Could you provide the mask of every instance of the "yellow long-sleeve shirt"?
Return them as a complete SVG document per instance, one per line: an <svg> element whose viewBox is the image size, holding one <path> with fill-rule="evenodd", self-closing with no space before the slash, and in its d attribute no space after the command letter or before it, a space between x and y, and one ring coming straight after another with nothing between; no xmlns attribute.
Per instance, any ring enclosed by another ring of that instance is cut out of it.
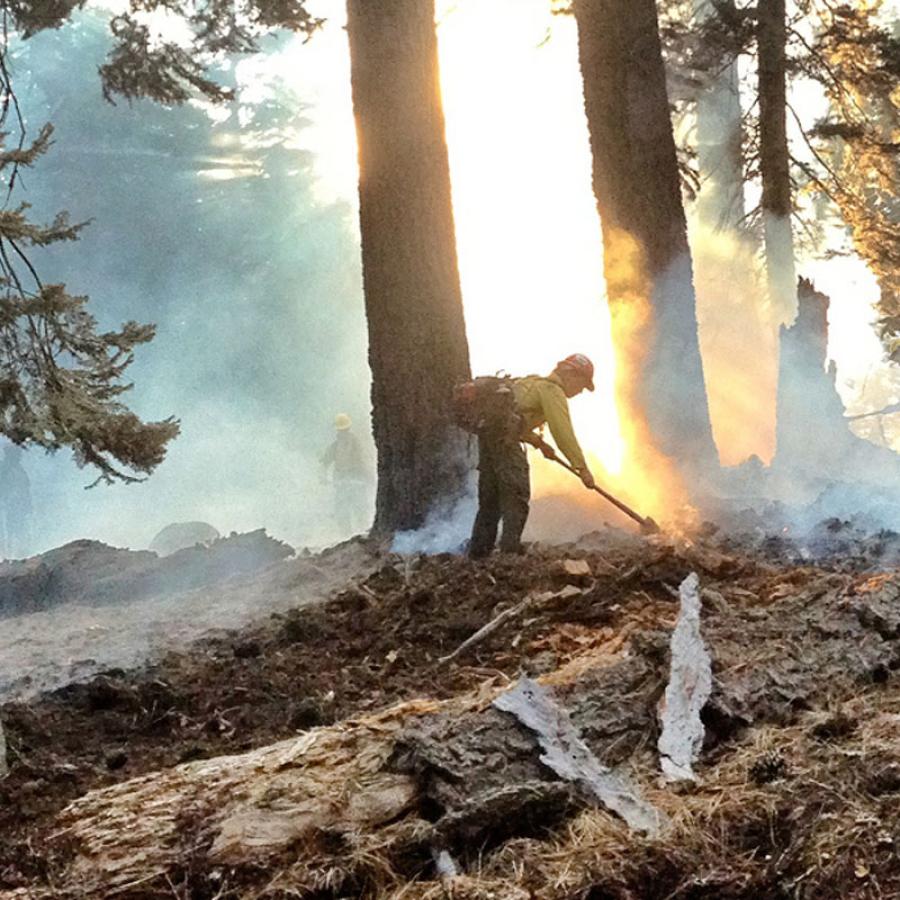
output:
<svg viewBox="0 0 900 900"><path fill-rule="evenodd" d="M568 401L563 390L561 381L554 375L548 377L530 376L515 379L513 383L513 392L517 408L523 419L524 428L530 432L546 423L557 447L561 451L576 470L582 471L588 467L574 432L570 415Z"/></svg>

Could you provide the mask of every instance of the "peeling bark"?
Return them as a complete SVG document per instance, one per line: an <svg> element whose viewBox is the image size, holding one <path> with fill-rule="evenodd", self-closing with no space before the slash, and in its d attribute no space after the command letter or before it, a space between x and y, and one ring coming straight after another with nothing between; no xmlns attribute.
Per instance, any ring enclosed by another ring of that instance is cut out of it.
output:
<svg viewBox="0 0 900 900"><path fill-rule="evenodd" d="M495 707L514 716L526 727L535 733L543 751L541 761L563 780L576 784L603 805L617 814L633 829L657 836L664 823L663 815L640 797L639 789L625 777L600 764L574 728L568 714L554 699L548 689L529 679L523 677L513 689L501 695L494 702Z"/></svg>
<svg viewBox="0 0 900 900"><path fill-rule="evenodd" d="M663 774L670 781L694 780L693 765L697 760L703 743L705 731L700 714L709 697L711 689L711 660L700 632L700 617L701 605L699 579L696 574L691 574L680 586L680 611L671 642L670 678L665 695L665 703L661 714L662 730L658 743Z"/></svg>

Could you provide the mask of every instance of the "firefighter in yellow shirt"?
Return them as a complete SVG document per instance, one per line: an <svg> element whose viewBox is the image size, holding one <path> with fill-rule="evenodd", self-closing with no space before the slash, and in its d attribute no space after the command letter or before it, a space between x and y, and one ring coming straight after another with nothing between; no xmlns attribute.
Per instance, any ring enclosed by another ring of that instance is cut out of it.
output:
<svg viewBox="0 0 900 900"><path fill-rule="evenodd" d="M491 553L495 546L499 525L503 523L499 547L502 552L521 553L521 536L528 518L530 498L529 469L523 441L539 447L544 443L534 430L546 424L558 448L581 477L586 487L594 488L594 480L573 430L567 400L586 390L593 391L594 364L583 354L573 354L560 362L549 376L528 376L512 380L511 401L504 413L495 415L478 433L479 463L478 511L474 524L468 551L471 558L483 558Z"/></svg>
<svg viewBox="0 0 900 900"><path fill-rule="evenodd" d="M335 438L320 458L321 467L326 474L330 469L332 479L335 520L342 535L348 536L364 528L365 524L367 491L369 479L369 471L365 460L361 443L351 429L352 423L350 417L343 412L335 417Z"/></svg>

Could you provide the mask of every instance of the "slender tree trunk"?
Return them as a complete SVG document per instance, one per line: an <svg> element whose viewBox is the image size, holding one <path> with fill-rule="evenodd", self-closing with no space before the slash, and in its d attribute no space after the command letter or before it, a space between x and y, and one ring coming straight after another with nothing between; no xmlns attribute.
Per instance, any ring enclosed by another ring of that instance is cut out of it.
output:
<svg viewBox="0 0 900 900"><path fill-rule="evenodd" d="M736 465L754 454L768 463L774 453L777 382L778 333L771 316L765 287L757 273L757 240L745 226L743 127L737 54L717 59L696 95L696 140L700 190L694 211L693 256L701 347L708 378L708 398L714 433L723 465ZM726 26L738 18L734 0L692 0L695 24Z"/></svg>
<svg viewBox="0 0 900 900"><path fill-rule="evenodd" d="M786 119L786 15L785 0L759 0L757 33L760 122L760 161L768 293L777 319L783 322L793 321L797 307L797 284L791 223L792 199Z"/></svg>
<svg viewBox="0 0 900 900"><path fill-rule="evenodd" d="M625 354L630 369L632 412L644 416L660 449L689 468L705 468L716 463L699 349L692 270L654 0L576 0L574 8L579 32L579 52L593 159L593 184L602 226L607 291L619 355ZM646 323L636 331L635 323Z"/></svg>
<svg viewBox="0 0 900 900"><path fill-rule="evenodd" d="M698 166L702 183L698 203L698 214L703 224L716 229L736 231L742 227L745 212L742 137L742 116L737 59L726 60L721 70L712 75L709 84L704 86L697 98L697 142ZM711 0L694 0L694 15L699 22L719 13ZM726 4L733 8L733 0Z"/></svg>
<svg viewBox="0 0 900 900"><path fill-rule="evenodd" d="M428 513L460 494L467 472L466 444L450 421L449 406L453 385L470 374L455 243L448 158L439 83L433 0L348 0L348 29L351 53L353 102L359 145L359 186L363 273L372 378L373 432L378 454L378 485L374 531L384 533L421 527Z"/></svg>

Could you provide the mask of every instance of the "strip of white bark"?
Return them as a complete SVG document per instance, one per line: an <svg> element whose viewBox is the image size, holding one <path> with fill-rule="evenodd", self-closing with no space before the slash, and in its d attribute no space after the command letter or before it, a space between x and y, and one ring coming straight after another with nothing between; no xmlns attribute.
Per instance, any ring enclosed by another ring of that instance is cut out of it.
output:
<svg viewBox="0 0 900 900"><path fill-rule="evenodd" d="M661 766L665 779L671 781L695 780L693 768L702 747L705 731L700 714L711 693L711 659L701 636L700 623L701 599L698 575L691 573L680 586L680 612L671 640L671 657L670 676L660 717L662 730L658 743Z"/></svg>
<svg viewBox="0 0 900 900"><path fill-rule="evenodd" d="M579 785L604 806L621 817L633 829L654 836L658 835L664 824L662 814L640 796L638 788L622 775L602 765L578 734L566 710L558 704L549 689L524 676L514 687L494 700L494 706L515 716L522 724L535 733L544 752L540 758L545 765L563 779Z"/></svg>

